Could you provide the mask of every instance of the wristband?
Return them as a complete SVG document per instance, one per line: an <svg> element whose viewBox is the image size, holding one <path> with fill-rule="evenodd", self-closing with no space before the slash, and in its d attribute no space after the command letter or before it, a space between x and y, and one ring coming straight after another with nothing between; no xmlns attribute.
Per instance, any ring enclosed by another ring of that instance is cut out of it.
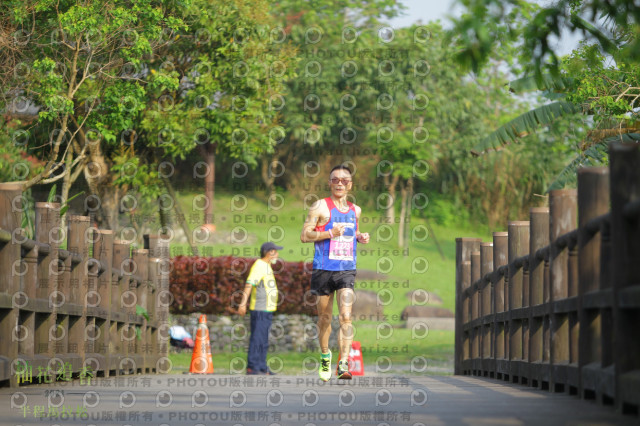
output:
<svg viewBox="0 0 640 426"><path fill-rule="evenodd" d="M330 229L328 231L331 239L332 238L333 238L332 230Z"/></svg>

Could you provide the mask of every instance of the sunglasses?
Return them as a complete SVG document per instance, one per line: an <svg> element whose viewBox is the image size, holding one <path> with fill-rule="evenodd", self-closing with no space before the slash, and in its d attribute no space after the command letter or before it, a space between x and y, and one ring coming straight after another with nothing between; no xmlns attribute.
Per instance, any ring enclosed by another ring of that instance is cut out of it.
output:
<svg viewBox="0 0 640 426"><path fill-rule="evenodd" d="M344 185L346 185L350 183L351 181L350 179L342 178L333 178L329 181L333 184L337 184L341 183Z"/></svg>

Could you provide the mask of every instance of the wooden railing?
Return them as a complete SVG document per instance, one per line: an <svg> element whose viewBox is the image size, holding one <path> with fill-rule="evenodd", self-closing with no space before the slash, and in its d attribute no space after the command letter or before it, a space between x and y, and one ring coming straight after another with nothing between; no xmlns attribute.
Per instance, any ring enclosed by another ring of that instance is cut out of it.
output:
<svg viewBox="0 0 640 426"><path fill-rule="evenodd" d="M613 143L610 147L610 168L584 168L578 171L578 190L556 190L549 193L549 207L530 209L530 221L509 222L507 232L494 232L492 243L473 238L456 238L456 309L455 374L486 376L557 392L566 392L604 404L614 404L621 412L637 414L640 406L640 144Z"/></svg>
<svg viewBox="0 0 640 426"><path fill-rule="evenodd" d="M145 249L131 250L130 244L114 239L113 231L93 228L87 216L68 216L68 226L63 230L60 225L60 205L55 203L35 203L35 240L27 239L20 227L23 212L21 186L11 183L0 183L0 384L15 386L20 384L124 374L168 371L171 363L167 357L169 338L167 319L171 295L168 290L170 265L167 240L151 235L144 235ZM68 245L66 251L59 248L65 239Z"/></svg>

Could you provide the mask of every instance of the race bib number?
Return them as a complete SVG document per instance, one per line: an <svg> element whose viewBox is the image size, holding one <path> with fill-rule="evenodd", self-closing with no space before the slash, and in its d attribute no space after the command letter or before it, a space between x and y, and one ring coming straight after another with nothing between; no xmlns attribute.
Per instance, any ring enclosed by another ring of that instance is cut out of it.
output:
<svg viewBox="0 0 640 426"><path fill-rule="evenodd" d="M354 246L353 241L355 237L354 235L346 236L348 235L342 235L331 238L330 242L329 251L329 259L334 260L341 260L352 261L354 260L353 251ZM355 224L349 223L345 223L346 228L353 228Z"/></svg>

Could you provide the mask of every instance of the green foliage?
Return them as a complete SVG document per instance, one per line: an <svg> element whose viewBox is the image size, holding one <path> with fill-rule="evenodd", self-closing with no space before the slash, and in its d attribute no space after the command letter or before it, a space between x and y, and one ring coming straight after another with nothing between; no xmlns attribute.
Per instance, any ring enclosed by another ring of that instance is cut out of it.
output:
<svg viewBox="0 0 640 426"><path fill-rule="evenodd" d="M135 189L140 195L146 199L155 199L163 193L159 179L157 167L153 167L138 156L133 156L126 152L113 157L113 163L112 170L115 176L114 184L124 187Z"/></svg>
<svg viewBox="0 0 640 426"><path fill-rule="evenodd" d="M255 165L257 155L272 150L274 143L268 136L271 128L280 121L280 115L270 105L271 99L278 96L283 89L284 79L292 75L293 51L285 45L277 47L269 41L268 26L272 24L266 1L248 3L241 1L230 2L194 0L188 21L189 33L178 34L160 53L163 62L155 61L148 64L155 83L153 98L168 95L173 105L164 109L160 102L146 109L141 122L141 128L149 137L150 145L161 150L171 158L183 158L199 144L214 143L217 154L225 158L240 159L251 165ZM177 85L162 84L168 63L176 76L183 76L182 89ZM282 72L275 72L277 67L282 67Z"/></svg>
<svg viewBox="0 0 640 426"><path fill-rule="evenodd" d="M600 53L597 45L583 43L563 62L563 69L576 80L572 90L567 93L567 100L581 106L594 116L596 123L616 119L624 121L633 120L636 115L634 111L640 104L640 62L624 62L624 58L619 53L614 56L615 62L611 61Z"/></svg>
<svg viewBox="0 0 640 426"><path fill-rule="evenodd" d="M31 138L24 152L30 150L47 164L41 175L31 172L23 178L30 184L61 179L62 175L51 177L58 164L65 163L64 174L73 173L73 179L84 175L90 189L102 198L102 209L115 216L119 191L134 193L146 200L155 199L164 192L157 171L159 161L183 159L201 143L214 144L216 153L227 159L238 159L255 166L260 153L273 151L274 142L268 132L282 120L279 110L270 107L271 101L282 93L284 80L293 76L294 51L285 44L270 43L270 30L274 25L267 1L176 0L56 1L29 0L24 2L8 1L0 5L1 26L25 35L21 49L0 50L0 62L8 62L3 95L11 95L0 99L0 110L11 104L16 93L37 110L38 120L32 127L33 133L47 137L49 144ZM98 172L74 173L74 168L86 168L89 164L98 165Z"/></svg>
<svg viewBox="0 0 640 426"><path fill-rule="evenodd" d="M553 46L552 37L560 35L562 31L581 32L586 39L594 41L603 52L622 55L627 61L638 61L640 57L640 40L635 35L640 24L640 8L636 3L625 0L592 0L588 2L572 0L559 0L540 7L527 0L459 0L466 12L461 18L455 20L450 35L460 45L460 50L456 56L459 62L465 66L476 71L486 65L494 49L504 42L518 42L521 46L521 62L527 65L528 70L539 78L547 71L556 76L560 74L560 60Z"/></svg>
<svg viewBox="0 0 640 426"><path fill-rule="evenodd" d="M284 2L201 0L35 1L5 1L0 7L3 28L26 32L28 42L18 51L1 50L0 57L15 72L8 78L0 108L6 108L19 95L38 110L33 122L16 124L3 138L30 127L26 144L0 144L0 161L11 166L31 154L40 161L29 165L27 178L63 163L103 198L102 208L116 213L122 198L131 195L139 202L130 214L157 210L157 198L164 194L158 163L185 160L192 166L204 152L216 154L219 178L232 182L228 168L239 160L252 168L263 163L262 175L247 176L247 180L275 181L281 193L298 184L301 171L309 161L316 161L321 169L340 162L353 162L357 167L357 201L373 204L380 193L400 189L431 195L427 216L444 225L469 218L486 219L494 223L517 215L538 201L530 194L543 192L576 152L597 156L591 148L607 137L613 119L632 132L635 121L638 69L627 62L623 47L633 43L633 22L608 33L600 26L574 17L582 15L583 3L559 1L557 6L541 8L524 0L463 0L469 13L457 21L452 45L441 25L433 23L395 30L391 40L379 32L385 18L396 16L403 8L394 0L339 1L288 0ZM597 40L560 63L549 49L530 55L550 35L567 24L590 33ZM526 142L479 161L468 154L472 150L498 149L518 139ZM558 62L557 71L521 67L536 60ZM276 179L269 175L269 164L283 164L288 173ZM579 109L593 115L596 134L579 114ZM100 165L100 174L78 173L90 163ZM387 176L376 174L377 163L387 160ZM471 75L458 65L456 56L477 71ZM531 92L540 101L531 107L532 97L517 97ZM513 74L525 76L504 86ZM604 35L621 48L614 52ZM43 177L47 183L59 177L52 174ZM612 52L613 64L601 49Z"/></svg>
<svg viewBox="0 0 640 426"><path fill-rule="evenodd" d="M628 143L640 143L640 133L629 133L618 136L611 137L590 146L582 152L567 165L558 175L550 185L546 192L556 189L561 189L566 186L577 187L577 173L579 168L584 167L605 166L609 164L608 155L609 143L616 141Z"/></svg>
<svg viewBox="0 0 640 426"><path fill-rule="evenodd" d="M69 203L74 199L78 197L83 194L84 194L84 190L70 197L65 201L61 207L60 211L60 215L61 217L65 215L68 210L70 205Z"/></svg>
<svg viewBox="0 0 640 426"><path fill-rule="evenodd" d="M572 78L564 77L556 77L548 73L539 76L539 78L529 75L519 78L509 82L509 90L516 94L520 94L535 91L549 91L562 92L573 84Z"/></svg>
<svg viewBox="0 0 640 426"><path fill-rule="evenodd" d="M142 316L148 321L150 320L148 312L145 308L141 306L136 304L136 315L140 315Z"/></svg>
<svg viewBox="0 0 640 426"><path fill-rule="evenodd" d="M396 16L402 7L395 1L369 0L360 2L356 9L351 1L341 0L332 2L289 0L274 6L274 12L292 45L297 49L300 60L293 76L288 82L285 105L282 111L285 136L277 148L276 155L284 157L292 153L299 155L303 147L320 146L328 150L340 150L346 147L358 147L366 138L368 132L373 130L373 123L380 121L379 112L374 110L381 83L391 88L400 73L386 73L387 79L378 69L379 64L390 52L395 62L403 52L398 45L380 46L377 31L380 27L380 19ZM336 25L337 16L342 25Z"/></svg>
<svg viewBox="0 0 640 426"><path fill-rule="evenodd" d="M15 128L20 126L20 121L14 121L6 122L0 116L0 182L8 182L19 181L23 179L31 173L41 170L42 164L39 160L28 153L25 148L31 136L30 131Z"/></svg>
<svg viewBox="0 0 640 426"><path fill-rule="evenodd" d="M488 53L499 40L510 40L523 46L520 58L526 65L526 75L510 83L511 91L518 94L537 90L540 96L555 102L537 107L512 120L491 133L474 147L475 152L501 148L524 137L528 143L540 143L540 138L532 138L528 135L552 135L555 139L553 146L539 148L565 152L570 145L573 157L555 177L547 190L575 184L577 168L581 167L607 164L607 143L617 138L631 138L630 134L639 133L637 110L640 105L640 63L638 33L640 26L640 7L622 0L585 2L572 0L562 0L538 9L528 2L517 0L498 2L491 0L464 0L464 7L476 14L468 14L456 21L450 35L461 44L460 57L472 52L476 53L460 60L477 71L487 63ZM549 38L565 30L582 31L586 38L569 56L561 61L549 43ZM489 35L480 31L477 26L479 19L488 21ZM498 26L500 22L517 26L520 31L508 31ZM569 135L562 129L570 122L575 130ZM588 120L580 118L581 114L588 115ZM515 6L528 6L524 10Z"/></svg>
<svg viewBox="0 0 640 426"><path fill-rule="evenodd" d="M451 201L445 199L432 197L429 202L429 206L426 210L426 217L433 220L438 225L444 227L450 227L468 223L470 219L469 214L469 209L461 209Z"/></svg>
<svg viewBox="0 0 640 426"><path fill-rule="evenodd" d="M519 116L492 132L475 146L472 151L475 155L491 149L497 150L534 132L540 127L550 125L560 117L579 112L579 109L573 104L561 101L557 101L552 103L540 106Z"/></svg>

